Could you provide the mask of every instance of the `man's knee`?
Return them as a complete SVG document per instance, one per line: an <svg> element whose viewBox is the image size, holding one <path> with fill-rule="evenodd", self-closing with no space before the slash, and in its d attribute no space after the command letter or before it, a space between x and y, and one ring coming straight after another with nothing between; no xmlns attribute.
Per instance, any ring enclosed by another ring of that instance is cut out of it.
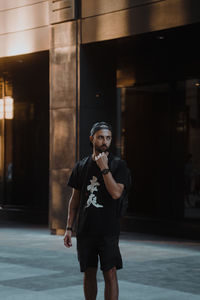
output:
<svg viewBox="0 0 200 300"><path fill-rule="evenodd" d="M103 272L104 277L105 281L110 282L111 282L116 279L116 267L111 268L110 270L106 271Z"/></svg>
<svg viewBox="0 0 200 300"><path fill-rule="evenodd" d="M90 280L96 280L97 268L87 268L85 272L84 271L85 279Z"/></svg>

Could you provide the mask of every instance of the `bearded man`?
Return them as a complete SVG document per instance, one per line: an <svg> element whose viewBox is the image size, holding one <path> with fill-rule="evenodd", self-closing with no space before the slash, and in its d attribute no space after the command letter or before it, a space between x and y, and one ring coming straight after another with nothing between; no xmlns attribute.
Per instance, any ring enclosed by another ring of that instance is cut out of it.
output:
<svg viewBox="0 0 200 300"><path fill-rule="evenodd" d="M76 233L78 258L81 272L84 272L84 294L86 300L95 300L97 295L97 281L96 277L98 265L98 260L100 260L100 264L103 274L105 282L105 300L117 300L119 293L117 275L117 270L122 268L122 260L119 247L120 221L119 210L119 200L127 186L128 176L128 170L125 161L118 158L114 171L112 171L112 162L115 158L109 151L112 139L112 129L111 125L105 122L98 122L93 125L90 134L89 138L93 148L92 154L88 157L76 163L69 180L68 185L73 188L71 197L69 203L67 225L64 241L66 247L72 247L72 227L78 211L78 224Z"/></svg>

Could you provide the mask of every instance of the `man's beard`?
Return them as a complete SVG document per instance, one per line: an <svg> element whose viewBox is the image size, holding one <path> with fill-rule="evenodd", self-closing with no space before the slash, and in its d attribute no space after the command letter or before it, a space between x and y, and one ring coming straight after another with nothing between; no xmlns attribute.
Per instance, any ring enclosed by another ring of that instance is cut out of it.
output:
<svg viewBox="0 0 200 300"><path fill-rule="evenodd" d="M109 146L108 148L105 144L100 147L95 146L95 150L99 153L105 152L109 151Z"/></svg>

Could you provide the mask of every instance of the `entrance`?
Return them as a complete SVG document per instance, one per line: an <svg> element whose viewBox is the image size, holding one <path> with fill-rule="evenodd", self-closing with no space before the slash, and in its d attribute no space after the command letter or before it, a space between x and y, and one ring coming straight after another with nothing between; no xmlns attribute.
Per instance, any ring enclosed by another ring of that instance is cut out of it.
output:
<svg viewBox="0 0 200 300"><path fill-rule="evenodd" d="M12 94L12 86L9 80L2 77L0 79L0 139L0 190L1 202L2 206L5 203L9 204L11 201L13 174L13 150L12 152L13 144L13 131L12 126L13 128L14 106L14 100Z"/></svg>
<svg viewBox="0 0 200 300"><path fill-rule="evenodd" d="M166 85L156 85L152 86L147 86L132 88L127 88L125 92L123 117L124 137L124 146L125 144L124 154L128 164L133 173L135 183L133 189L132 198L129 205L129 212L135 213L141 216L146 216L151 217L155 216L159 217L169 215L171 203L170 183L170 146L170 117L171 105L169 97L169 87Z"/></svg>
<svg viewBox="0 0 200 300"><path fill-rule="evenodd" d="M171 83L123 88L121 90L122 112L122 153L132 171L134 179L133 189L129 201L129 214L143 217L180 219L187 218L200 219L200 194L199 183L200 147L199 143L200 139L199 128L199 79L189 79L182 81Z"/></svg>
<svg viewBox="0 0 200 300"><path fill-rule="evenodd" d="M7 219L15 217L20 213L20 218L28 220L34 219L38 222L48 222L48 201L49 155L49 59L48 52L43 52L4 59L0 62L0 82L1 86L0 103L0 199L1 211Z"/></svg>

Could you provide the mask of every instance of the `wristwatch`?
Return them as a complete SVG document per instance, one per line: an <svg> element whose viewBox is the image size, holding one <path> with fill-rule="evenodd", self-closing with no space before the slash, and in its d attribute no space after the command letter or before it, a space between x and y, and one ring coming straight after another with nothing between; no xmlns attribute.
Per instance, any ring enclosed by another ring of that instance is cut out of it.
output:
<svg viewBox="0 0 200 300"><path fill-rule="evenodd" d="M66 227L66 230L71 231L72 231L72 227Z"/></svg>
<svg viewBox="0 0 200 300"><path fill-rule="evenodd" d="M110 171L109 167L108 169L105 169L101 170L101 174L105 175L109 173Z"/></svg>

